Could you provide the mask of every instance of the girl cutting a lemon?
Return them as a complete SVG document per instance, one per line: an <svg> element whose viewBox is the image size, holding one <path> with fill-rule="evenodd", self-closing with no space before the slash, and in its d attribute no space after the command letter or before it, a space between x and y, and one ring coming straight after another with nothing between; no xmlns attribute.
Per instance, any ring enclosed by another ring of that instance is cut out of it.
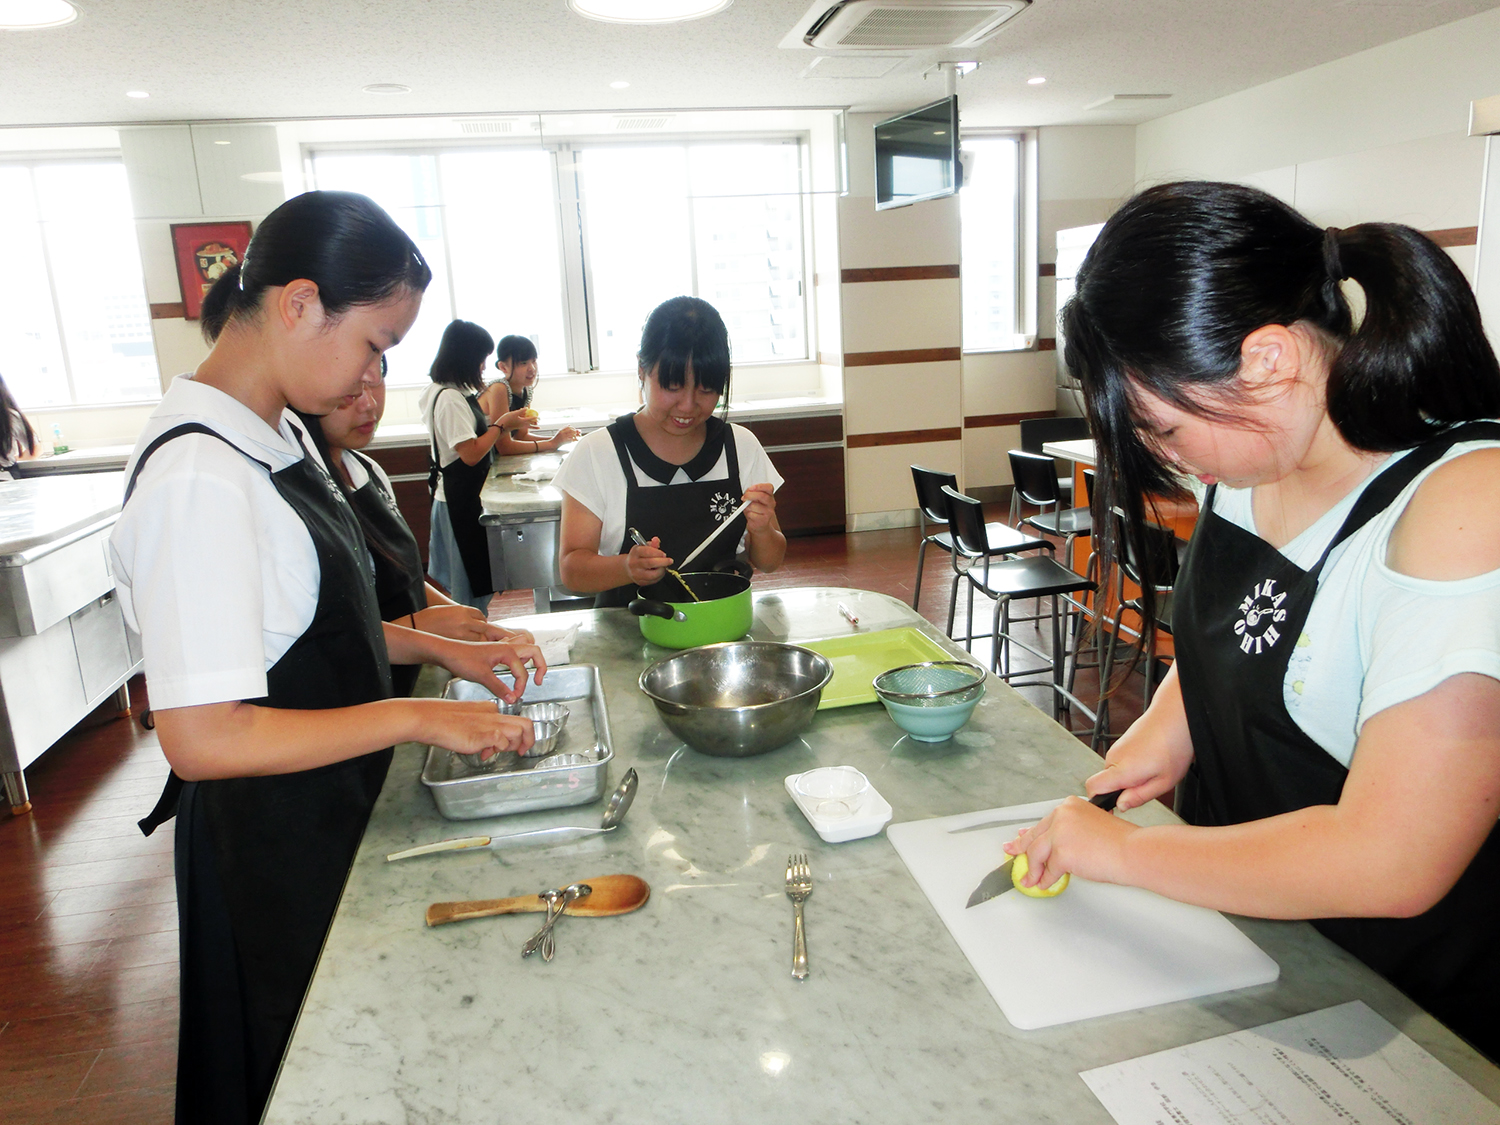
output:
<svg viewBox="0 0 1500 1125"><path fill-rule="evenodd" d="M1106 223L1078 273L1076 295L1063 311L1067 364L1082 383L1099 462L1097 510L1123 509L1130 535L1142 528L1144 495L1170 493L1184 473L1208 488L1174 594L1172 629L1178 659L1145 713L1116 743L1087 792L1118 792L1122 811L1172 792L1185 825L1140 828L1072 798L1004 849L1029 859L1026 886L1050 888L1065 874L1144 887L1184 902L1261 918L1308 919L1492 1058L1500 1058L1500 832L1500 506L1500 373L1467 281L1447 254L1414 229L1381 222L1325 231L1268 194L1232 184L1180 183L1151 188L1128 202ZM1363 317L1357 320L1341 281L1362 290ZM1120 545L1105 540L1103 589Z"/></svg>

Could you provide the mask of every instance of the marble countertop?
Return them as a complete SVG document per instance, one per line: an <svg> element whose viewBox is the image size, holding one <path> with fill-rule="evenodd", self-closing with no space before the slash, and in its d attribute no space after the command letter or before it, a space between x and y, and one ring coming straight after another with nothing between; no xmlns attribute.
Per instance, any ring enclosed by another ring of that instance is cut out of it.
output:
<svg viewBox="0 0 1500 1125"><path fill-rule="evenodd" d="M0 482L0 567L21 565L49 549L62 544L74 534L117 516L122 504L124 481L123 472L99 472L87 474L40 477Z"/></svg>
<svg viewBox="0 0 1500 1125"><path fill-rule="evenodd" d="M523 516L538 513L561 513L562 493L550 483L562 460L562 455L557 453L542 453L525 456L497 458L492 466L480 493L482 513L481 522L490 522L485 517ZM539 473L540 479L529 480L517 479L528 473Z"/></svg>
<svg viewBox="0 0 1500 1125"><path fill-rule="evenodd" d="M641 786L628 818L612 836L549 849L451 854L386 864L384 854L416 843L503 829L598 823L600 804L486 821L444 822L419 780L425 749L401 745L366 833L265 1117L264 1123L574 1121L651 1125L777 1122L957 1122L1107 1124L1111 1120L1077 1072L1360 998L1490 1097L1500 1099L1500 1073L1385 982L1305 924L1235 920L1282 968L1278 983L1029 1033L1010 1026L883 835L841 844L823 844L787 796L782 778L816 765L849 764L863 770L903 822L1077 793L1098 759L1038 710L993 678L970 724L949 743L926 747L903 737L876 703L822 712L798 742L758 758L724 759L700 755L673 739L635 685L640 671L665 651L648 645L622 609L523 619L537 626L581 625L572 656L602 668L616 756L608 784L633 765ZM431 902L525 894L613 871L638 874L653 887L647 907L626 917L562 920L553 963L518 955L540 918L528 914L426 928L422 915ZM914 625L941 636L900 601L868 592L820 588L758 593L754 636L795 640L849 634L837 602L851 603L865 630ZM807 852L817 888L806 906L811 977L791 979L792 912L782 886L788 853ZM1173 816L1158 804L1128 815L1142 822L1168 822Z"/></svg>

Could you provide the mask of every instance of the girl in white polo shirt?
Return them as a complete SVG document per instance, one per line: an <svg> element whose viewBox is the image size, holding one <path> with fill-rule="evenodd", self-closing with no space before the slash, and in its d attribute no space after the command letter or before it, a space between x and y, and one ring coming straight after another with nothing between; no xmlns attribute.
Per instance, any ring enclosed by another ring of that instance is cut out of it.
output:
<svg viewBox="0 0 1500 1125"><path fill-rule="evenodd" d="M175 850L181 945L181 1003L176 1121L248 1124L259 1119L365 824L398 741L425 741L466 753L522 749L532 742L530 723L498 714L493 705L391 698L390 663L438 663L511 699L491 668L505 663L524 686L527 660L545 671L534 646L460 642L382 622L358 520L315 457L289 406L321 416L378 380L382 353L400 341L416 317L431 272L411 240L370 199L346 192L311 192L284 203L261 222L242 264L223 275L204 301L204 321L222 326L211 353L193 374L177 377L149 421L129 465L126 501L111 538L113 568L128 622L140 632L160 745L174 772L144 831L177 815Z"/></svg>

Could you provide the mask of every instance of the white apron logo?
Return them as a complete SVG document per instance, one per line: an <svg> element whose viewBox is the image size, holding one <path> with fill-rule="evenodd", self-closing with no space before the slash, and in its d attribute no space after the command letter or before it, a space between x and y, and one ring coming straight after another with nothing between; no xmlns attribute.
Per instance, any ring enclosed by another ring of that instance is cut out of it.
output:
<svg viewBox="0 0 1500 1125"><path fill-rule="evenodd" d="M1288 594L1275 591L1275 580L1267 579L1257 584L1239 605L1240 620L1235 623L1234 632L1240 639L1239 646L1243 652L1258 654L1274 646L1281 637L1276 625L1286 619L1287 611L1281 607Z"/></svg>
<svg viewBox="0 0 1500 1125"><path fill-rule="evenodd" d="M710 502L711 513L717 522L723 523L736 506L734 498L726 492L715 493Z"/></svg>

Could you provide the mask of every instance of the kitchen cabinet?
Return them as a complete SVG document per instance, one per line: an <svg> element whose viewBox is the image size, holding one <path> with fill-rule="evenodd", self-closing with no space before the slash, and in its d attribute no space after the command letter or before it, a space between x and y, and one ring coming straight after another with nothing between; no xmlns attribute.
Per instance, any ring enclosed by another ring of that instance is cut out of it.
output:
<svg viewBox="0 0 1500 1125"><path fill-rule="evenodd" d="M108 561L107 541L122 504L122 472L43 477L0 483L0 775L13 813L29 809L23 770L114 692L121 713L130 711L126 681L142 667L139 639L126 628Z"/></svg>

